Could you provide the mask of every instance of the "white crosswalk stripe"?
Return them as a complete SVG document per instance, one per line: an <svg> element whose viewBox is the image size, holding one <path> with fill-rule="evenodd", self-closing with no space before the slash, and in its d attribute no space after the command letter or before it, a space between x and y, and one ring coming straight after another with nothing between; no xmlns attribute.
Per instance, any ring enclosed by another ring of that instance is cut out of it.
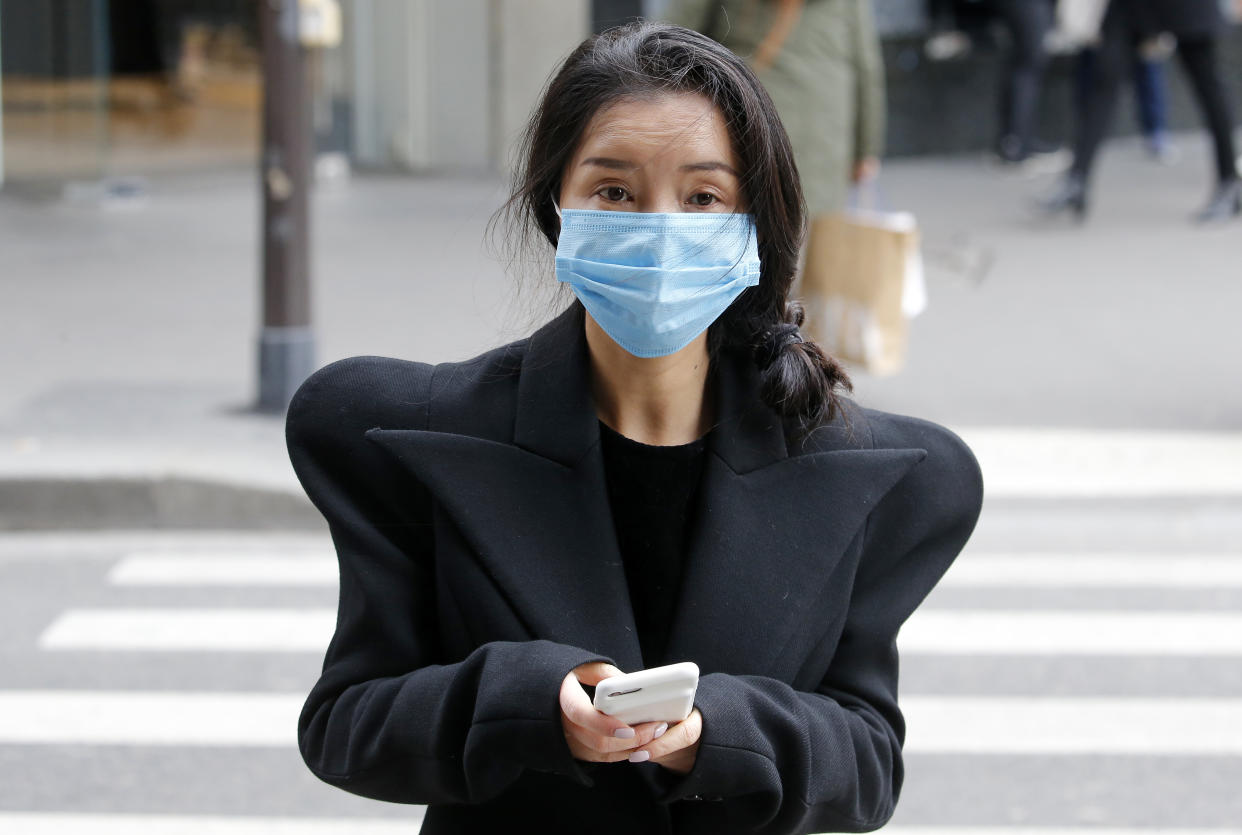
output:
<svg viewBox="0 0 1242 835"><path fill-rule="evenodd" d="M1053 697L947 697L913 696L900 700L909 730L905 748L908 753L1009 754L1242 755L1242 699L1057 698Z"/></svg>
<svg viewBox="0 0 1242 835"><path fill-rule="evenodd" d="M940 585L947 587L985 587L1008 586L1060 588L1242 588L1242 554L1216 555L1162 554L1028 554L1006 555L985 554L967 550L954 564ZM117 562L107 577L110 583L120 586L272 586L336 588L338 580L337 562L332 554L310 553L298 556L236 553L224 551L212 553L145 553L131 555Z"/></svg>
<svg viewBox="0 0 1242 835"><path fill-rule="evenodd" d="M1115 655L1242 656L1242 614L1207 612L1162 611L1150 612L1110 611L1051 611L1029 610L1012 611L924 609L916 612L902 629L897 645L907 654L1022 655Z"/></svg>
<svg viewBox="0 0 1242 835"><path fill-rule="evenodd" d="M305 694L142 692L57 691L0 691L0 743L17 744L230 746L247 747L282 747L295 745L297 721Z"/></svg>
<svg viewBox="0 0 1242 835"><path fill-rule="evenodd" d="M1204 589L1242 588L1242 553L1223 555L1155 554L1042 554L988 555L968 550L959 557L942 580L941 587L990 587L1011 586L1025 588L1132 588L1136 587Z"/></svg>
<svg viewBox="0 0 1242 835"><path fill-rule="evenodd" d="M163 835L342 835L410 835L423 816L415 808L408 819L393 820L352 818L293 818L102 814L0 813L0 831L10 835Z"/></svg>
<svg viewBox="0 0 1242 835"><path fill-rule="evenodd" d="M317 553L293 555L241 554L226 551L185 555L161 553L147 553L131 555L117 562L108 575L109 583L122 586L312 586L335 587L338 581L337 563L333 554Z"/></svg>
<svg viewBox="0 0 1242 835"><path fill-rule="evenodd" d="M974 451L986 476L988 497L1016 498L1221 496L1242 497L1242 433L1164 432L1074 429L958 428L958 432Z"/></svg>
<svg viewBox="0 0 1242 835"><path fill-rule="evenodd" d="M1091 827L1087 828L1065 827L1040 827L1024 826L1002 827L958 826L951 827L919 826L886 826L882 831L887 835L1242 835L1242 829L1225 829L1189 828L1185 829L1165 828L1137 828Z"/></svg>
<svg viewBox="0 0 1242 835"><path fill-rule="evenodd" d="M57 618L42 635L39 647L49 650L129 650L267 652L323 652L332 636L335 624L335 611L327 608L293 609L126 609L69 610Z"/></svg>
<svg viewBox="0 0 1242 835"><path fill-rule="evenodd" d="M1242 755L1242 699L1202 699L954 697L908 696L902 701L909 730L906 750L915 753L975 753L1148 754L1157 755L1220 754ZM294 745L297 719L305 694L145 692L0 691L0 744L174 745L195 746L287 747Z"/></svg>
<svg viewBox="0 0 1242 835"><path fill-rule="evenodd" d="M1242 656L1242 614L1210 612L1049 611L1029 610L1018 611L925 609L916 613L902 630L898 645L905 654L1008 654ZM292 609L71 609L58 617L41 636L40 647L49 650L134 650L157 651L294 652L323 653L335 627L335 611L328 608Z"/></svg>

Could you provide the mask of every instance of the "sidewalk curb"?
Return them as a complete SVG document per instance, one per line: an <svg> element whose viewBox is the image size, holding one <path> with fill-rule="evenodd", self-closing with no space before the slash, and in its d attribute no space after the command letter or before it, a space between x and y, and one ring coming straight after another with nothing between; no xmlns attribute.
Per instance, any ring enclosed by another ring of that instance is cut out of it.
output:
<svg viewBox="0 0 1242 835"><path fill-rule="evenodd" d="M205 479L172 475L147 477L137 476L78 478L68 476L0 477L0 531L35 530L178 529L322 531L325 526L322 517L305 496L277 489L234 484Z"/></svg>

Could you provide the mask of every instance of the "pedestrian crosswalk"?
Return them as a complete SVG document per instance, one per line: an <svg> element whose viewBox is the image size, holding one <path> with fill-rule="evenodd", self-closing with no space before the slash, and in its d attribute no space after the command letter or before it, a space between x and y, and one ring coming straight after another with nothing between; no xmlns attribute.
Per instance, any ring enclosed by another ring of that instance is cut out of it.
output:
<svg viewBox="0 0 1242 835"><path fill-rule="evenodd" d="M905 835L1141 835L1241 835L1242 806L1235 794L1210 793L1213 780L1242 780L1242 614L1218 595L1242 587L1242 552L1154 547L1147 551L1007 550L986 539L981 548L967 551L902 632L902 702L908 728L906 789L890 832ZM0 562L0 598L38 627L2 620L1 659L43 670L110 659L114 672L100 686L0 686L0 767L18 760L37 773L67 773L63 791L27 798L0 784L0 833L224 835L410 832L423 810L372 803L321 785L305 772L294 749L297 717L335 623L336 565L322 542L239 535L227 543L152 535L122 548L107 544L50 562L44 545L26 562L9 546ZM1016 678L1001 687L981 687L928 675L928 671L984 669L1001 662ZM217 670L206 689L148 673L189 663ZM1199 665L1223 669L1213 685L1169 687L1162 677ZM1178 594L1174 608L1127 605L1122 590ZM1096 669L1130 671L1126 692L1090 677ZM1086 680L1069 682L1049 676L1050 659L1069 664ZM211 786L211 775L234 766L257 776ZM198 771L207 783L187 788L177 775ZM1058 597L1071 594L1075 605L1058 607ZM74 780L95 788L75 793ZM974 795L991 801L963 803Z"/></svg>

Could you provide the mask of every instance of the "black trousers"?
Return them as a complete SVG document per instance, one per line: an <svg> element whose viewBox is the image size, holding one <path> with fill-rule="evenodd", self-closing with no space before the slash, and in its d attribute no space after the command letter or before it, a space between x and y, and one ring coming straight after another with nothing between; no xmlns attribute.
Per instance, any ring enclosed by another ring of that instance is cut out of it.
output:
<svg viewBox="0 0 1242 835"><path fill-rule="evenodd" d="M956 9L956 0L926 0L927 15L933 31L943 31L957 28Z"/></svg>
<svg viewBox="0 0 1242 835"><path fill-rule="evenodd" d="M1046 0L995 0L995 8L1009 31L1012 43L1001 87L1000 109L1000 137L1001 141L1015 142L1017 151L1027 151L1034 133L1042 79L1049 60L1044 41L1054 22L1054 5Z"/></svg>
<svg viewBox="0 0 1242 835"><path fill-rule="evenodd" d="M1112 3L1103 23L1094 83L1085 95L1079 117L1072 173L1086 180L1090 177L1096 155L1110 127L1123 77L1135 51L1132 45L1144 36L1118 3ZM1212 137L1218 181L1225 182L1238 177L1232 115L1226 93L1219 76L1215 37L1209 34L1179 39L1178 52L1179 59L1188 76L1203 119Z"/></svg>

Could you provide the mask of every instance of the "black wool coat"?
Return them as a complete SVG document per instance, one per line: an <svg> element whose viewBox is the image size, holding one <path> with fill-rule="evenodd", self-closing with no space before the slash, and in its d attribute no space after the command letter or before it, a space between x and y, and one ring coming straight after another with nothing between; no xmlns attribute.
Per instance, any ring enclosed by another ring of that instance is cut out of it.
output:
<svg viewBox="0 0 1242 835"><path fill-rule="evenodd" d="M848 416L799 441L758 399L754 365L725 355L713 364L717 421L710 434L680 599L665 659L642 659L606 492L580 307L576 305L531 337L465 362L435 366L374 357L343 360L316 373L293 398L287 425L290 457L307 492L328 521L340 562L339 616L322 671L301 715L298 742L307 765L324 781L369 798L429 805L423 833L793 833L874 830L890 817L901 785L904 726L897 702L896 631L944 573L971 533L981 504L981 476L970 450L936 424L849 406ZM651 763L586 764L572 758L561 725L557 691L571 668L600 659L632 671L666 661L694 660L703 673L695 701L704 723L695 767L684 778Z"/></svg>

